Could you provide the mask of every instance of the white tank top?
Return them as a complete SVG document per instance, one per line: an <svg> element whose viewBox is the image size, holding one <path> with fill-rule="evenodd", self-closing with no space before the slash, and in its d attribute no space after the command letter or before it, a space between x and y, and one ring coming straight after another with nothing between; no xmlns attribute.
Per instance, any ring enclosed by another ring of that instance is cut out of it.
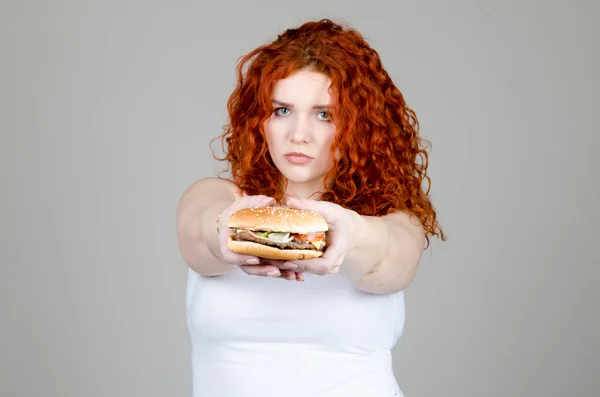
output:
<svg viewBox="0 0 600 397"><path fill-rule="evenodd" d="M190 270L187 285L187 315L192 349L193 397L403 397L393 373L391 350L402 335L404 324L404 292L388 295L378 295L361 292L340 275L320 275L305 274L305 282L300 282L248 275L235 266L231 274L214 277L204 277Z"/></svg>

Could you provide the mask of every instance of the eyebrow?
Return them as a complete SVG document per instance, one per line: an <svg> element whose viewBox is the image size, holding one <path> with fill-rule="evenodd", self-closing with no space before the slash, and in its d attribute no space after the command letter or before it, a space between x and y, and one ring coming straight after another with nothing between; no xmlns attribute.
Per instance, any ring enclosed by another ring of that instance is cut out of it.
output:
<svg viewBox="0 0 600 397"><path fill-rule="evenodd" d="M273 98L272 103L277 105L279 106L293 108L293 105ZM326 109L330 108L330 105L316 105L312 106L312 109Z"/></svg>

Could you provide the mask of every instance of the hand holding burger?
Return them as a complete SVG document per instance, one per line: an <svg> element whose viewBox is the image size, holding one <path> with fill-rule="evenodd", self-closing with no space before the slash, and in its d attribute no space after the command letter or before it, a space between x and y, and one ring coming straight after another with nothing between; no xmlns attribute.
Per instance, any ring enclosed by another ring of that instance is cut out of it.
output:
<svg viewBox="0 0 600 397"><path fill-rule="evenodd" d="M320 214L325 220L329 227L327 235L327 248L323 254L315 257L303 260L292 259L287 261L284 266L293 265L298 272L304 272L322 275L329 274L338 273L346 258L347 253L354 244L354 238L357 222L358 214L339 205L329 202L306 199L288 198L287 205L291 208L306 211L311 211Z"/></svg>
<svg viewBox="0 0 600 397"><path fill-rule="evenodd" d="M240 253L233 251L228 248L229 237L233 234L233 230L227 227L228 220L232 214L245 208L257 208L266 207L275 204L275 199L265 196L258 195L254 196L244 196L240 197L222 212L217 221L217 229L221 256L226 263L237 266L247 274L252 275L274 277L279 277L291 280L303 280L302 275L288 268L283 267L281 268L273 264L260 260L260 258L250 252L246 253Z"/></svg>
<svg viewBox="0 0 600 397"><path fill-rule="evenodd" d="M288 198L286 207L247 208L233 213L226 225L232 229L227 245L230 250L239 254L260 257L261 263L274 264L280 269L293 269L297 272L304 272L324 275L338 272L350 248L354 243L353 238L356 225L355 219L356 213L333 203L308 199Z"/></svg>

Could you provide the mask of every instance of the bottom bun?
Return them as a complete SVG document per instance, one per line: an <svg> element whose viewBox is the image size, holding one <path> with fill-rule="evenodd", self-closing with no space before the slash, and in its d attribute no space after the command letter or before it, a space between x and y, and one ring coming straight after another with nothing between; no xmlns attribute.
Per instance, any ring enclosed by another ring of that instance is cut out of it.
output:
<svg viewBox="0 0 600 397"><path fill-rule="evenodd" d="M323 251L312 250L286 249L282 249L247 241L238 241L229 239L227 245L230 250L239 254L250 255L268 259L283 260L291 260L310 259L319 257L323 255Z"/></svg>

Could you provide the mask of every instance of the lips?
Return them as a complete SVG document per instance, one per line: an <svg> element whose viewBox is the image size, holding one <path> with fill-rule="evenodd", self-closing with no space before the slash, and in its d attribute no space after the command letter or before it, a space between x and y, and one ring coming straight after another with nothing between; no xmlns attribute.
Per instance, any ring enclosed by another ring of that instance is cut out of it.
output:
<svg viewBox="0 0 600 397"><path fill-rule="evenodd" d="M288 153L284 155L284 156L288 162L295 164L305 164L311 161L313 158L305 154L297 152L291 152L293 153Z"/></svg>

